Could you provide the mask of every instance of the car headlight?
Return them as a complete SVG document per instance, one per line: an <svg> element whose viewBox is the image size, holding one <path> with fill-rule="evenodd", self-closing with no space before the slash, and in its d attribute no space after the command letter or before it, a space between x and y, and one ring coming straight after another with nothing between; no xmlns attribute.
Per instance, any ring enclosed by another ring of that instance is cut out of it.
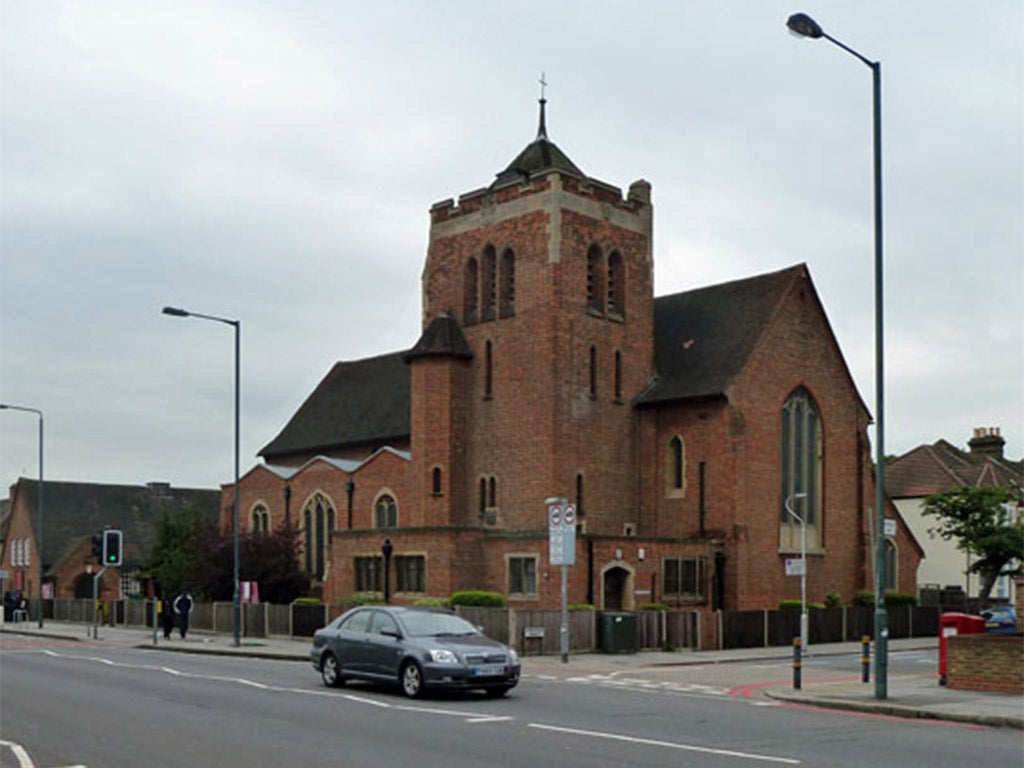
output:
<svg viewBox="0 0 1024 768"><path fill-rule="evenodd" d="M515 664L519 662L519 658L517 653L514 648L509 648L509 657L510 663Z"/></svg>
<svg viewBox="0 0 1024 768"><path fill-rule="evenodd" d="M438 663L446 663L455 664L459 663L459 660L455 653L449 650L443 649L431 649L429 653L432 661Z"/></svg>

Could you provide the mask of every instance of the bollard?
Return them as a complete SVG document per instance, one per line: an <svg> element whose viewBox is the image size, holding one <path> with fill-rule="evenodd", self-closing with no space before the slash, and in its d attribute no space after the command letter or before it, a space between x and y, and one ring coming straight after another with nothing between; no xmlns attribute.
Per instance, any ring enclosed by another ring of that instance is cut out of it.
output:
<svg viewBox="0 0 1024 768"><path fill-rule="evenodd" d="M861 639L862 647L862 656L861 660L862 666L862 683L868 683L870 680L870 649L871 637L867 635L863 635Z"/></svg>
<svg viewBox="0 0 1024 768"><path fill-rule="evenodd" d="M802 662L801 658L802 652L801 638L797 637L793 641L793 688L799 691L802 687Z"/></svg>

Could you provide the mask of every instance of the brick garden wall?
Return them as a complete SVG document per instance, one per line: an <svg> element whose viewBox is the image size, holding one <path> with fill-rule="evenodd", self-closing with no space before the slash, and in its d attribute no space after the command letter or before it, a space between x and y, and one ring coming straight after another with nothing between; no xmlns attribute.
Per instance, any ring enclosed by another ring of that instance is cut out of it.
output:
<svg viewBox="0 0 1024 768"><path fill-rule="evenodd" d="M952 689L971 690L1012 694L1024 694L1024 633L1010 634L976 634L951 636L947 640L947 687Z"/></svg>

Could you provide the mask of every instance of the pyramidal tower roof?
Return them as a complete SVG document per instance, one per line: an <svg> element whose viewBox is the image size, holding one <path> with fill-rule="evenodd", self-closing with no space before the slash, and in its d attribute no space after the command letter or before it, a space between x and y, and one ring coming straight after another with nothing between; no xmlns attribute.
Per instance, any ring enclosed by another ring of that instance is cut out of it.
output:
<svg viewBox="0 0 1024 768"><path fill-rule="evenodd" d="M495 180L491 185L491 189L513 183L526 181L535 174L556 171L582 178L587 176L548 138L546 126L546 99L543 94L539 100L539 119L537 135L534 141L527 145L505 169L497 174ZM541 82L542 86L546 85L542 77Z"/></svg>

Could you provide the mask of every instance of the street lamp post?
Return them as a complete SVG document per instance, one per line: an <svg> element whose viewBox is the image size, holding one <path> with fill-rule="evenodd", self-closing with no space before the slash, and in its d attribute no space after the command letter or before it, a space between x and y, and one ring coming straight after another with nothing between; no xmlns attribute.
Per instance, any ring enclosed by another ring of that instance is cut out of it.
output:
<svg viewBox="0 0 1024 768"><path fill-rule="evenodd" d="M162 309L163 314L175 317L194 317L214 321L233 326L235 331L234 360L234 489L233 512L233 640L235 647L240 646L241 609L240 604L240 548L239 505L240 435L240 343L241 321L194 312L169 306Z"/></svg>
<svg viewBox="0 0 1024 768"><path fill-rule="evenodd" d="M43 463L44 451L44 418L42 410L30 407L8 404L0 404L0 409L13 410L32 413L38 415L38 431L39 435L38 446L39 452L38 461L39 477L37 493L37 520L36 541L38 553L38 582L39 602L38 627L43 629L44 621L43 578L44 574L43 555L43 493L44 467Z"/></svg>
<svg viewBox="0 0 1024 768"><path fill-rule="evenodd" d="M791 504L794 499L806 498L807 494L802 492L789 495L785 502L785 507L789 515L798 521L801 526L801 607L800 630L801 646L802 652L806 653L808 645L808 619L806 589L807 564L806 559L807 544L806 523L806 511L802 517L794 511Z"/></svg>
<svg viewBox="0 0 1024 768"><path fill-rule="evenodd" d="M874 636L875 646L875 698L887 699L888 615L884 603L886 579L885 547L886 541L885 531L884 438L884 382L883 301L883 244L881 134L881 64L868 58L824 32L820 26L806 14L798 13L789 17L787 27L797 36L815 39L823 38L855 57L872 70L873 84L873 141L875 321L876 452L875 467L875 504L876 522L874 583L875 589Z"/></svg>

